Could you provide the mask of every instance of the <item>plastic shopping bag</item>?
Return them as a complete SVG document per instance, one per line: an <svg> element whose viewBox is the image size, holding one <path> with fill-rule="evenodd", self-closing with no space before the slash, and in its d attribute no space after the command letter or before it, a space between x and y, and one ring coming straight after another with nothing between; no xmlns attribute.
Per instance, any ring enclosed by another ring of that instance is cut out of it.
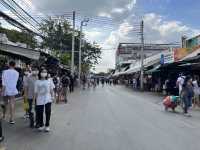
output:
<svg viewBox="0 0 200 150"><path fill-rule="evenodd" d="M166 106L170 106L171 104L171 100L170 96L168 96L163 100L163 104Z"/></svg>
<svg viewBox="0 0 200 150"><path fill-rule="evenodd" d="M24 111L27 112L29 108L29 106L27 98L24 98L23 107Z"/></svg>

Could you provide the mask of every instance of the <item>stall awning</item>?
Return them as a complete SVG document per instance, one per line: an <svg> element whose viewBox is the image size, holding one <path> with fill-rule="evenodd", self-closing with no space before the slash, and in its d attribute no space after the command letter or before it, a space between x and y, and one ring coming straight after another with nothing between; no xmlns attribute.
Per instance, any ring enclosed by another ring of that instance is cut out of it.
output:
<svg viewBox="0 0 200 150"><path fill-rule="evenodd" d="M160 67L162 66L160 65L158 65L153 68L147 71L145 71L145 73L150 74L155 73L153 72L158 72Z"/></svg>
<svg viewBox="0 0 200 150"><path fill-rule="evenodd" d="M24 57L34 60L38 60L40 57L40 52L32 49L29 49L21 47L11 45L0 43L0 51L5 52L3 53L8 53Z"/></svg>
<svg viewBox="0 0 200 150"><path fill-rule="evenodd" d="M117 76L124 75L126 71L130 68L130 63L129 65L123 68L122 68L120 72L117 70L115 72L112 76L116 77Z"/></svg>

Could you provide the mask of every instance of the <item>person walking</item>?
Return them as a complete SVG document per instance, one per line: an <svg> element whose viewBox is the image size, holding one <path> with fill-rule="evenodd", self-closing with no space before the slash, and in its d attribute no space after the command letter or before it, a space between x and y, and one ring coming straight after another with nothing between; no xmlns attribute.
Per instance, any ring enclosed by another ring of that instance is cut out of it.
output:
<svg viewBox="0 0 200 150"><path fill-rule="evenodd" d="M67 103L68 101L68 97L67 99L68 95L68 92L70 83L70 79L67 74L68 73L64 73L64 74L61 78L61 84L62 82L61 89L61 95L59 95L64 97L64 102Z"/></svg>
<svg viewBox="0 0 200 150"><path fill-rule="evenodd" d="M83 90L87 89L86 88L86 81L87 83L86 75L84 73L82 77L82 82Z"/></svg>
<svg viewBox="0 0 200 150"><path fill-rule="evenodd" d="M105 81L105 79L103 77L101 80L102 87L104 87Z"/></svg>
<svg viewBox="0 0 200 150"><path fill-rule="evenodd" d="M50 124L51 112L51 108L53 93L53 87L51 83L47 80L47 71L46 69L42 69L39 74L39 81L38 79L35 83L34 90L34 97L36 104L36 126L37 126L39 131L43 131L49 132L50 130ZM43 115L45 109L46 122L44 128Z"/></svg>
<svg viewBox="0 0 200 150"><path fill-rule="evenodd" d="M53 90L53 95L54 97L51 98L54 99L55 99L55 83L54 85L53 78L52 79L51 74L48 74L47 77L48 80L52 86Z"/></svg>
<svg viewBox="0 0 200 150"><path fill-rule="evenodd" d="M179 91L179 96L180 96L182 89L182 87L184 83L184 81L186 77L181 73L180 75L179 73L179 76L176 82L176 86L178 87Z"/></svg>
<svg viewBox="0 0 200 150"><path fill-rule="evenodd" d="M24 83L24 96L26 100L27 98L28 102L28 113L30 121L30 127L33 128L34 126L34 115L32 111L33 106L34 92L34 88L35 84L38 79L38 74L39 72L37 68L33 68L33 69L30 76L28 77Z"/></svg>
<svg viewBox="0 0 200 150"><path fill-rule="evenodd" d="M192 98L194 95L193 87L192 82L192 78L189 76L188 75L185 79L185 80L182 87L181 96L182 99L184 104L184 115L189 117L192 115L188 113L188 108L191 107L192 103Z"/></svg>
<svg viewBox="0 0 200 150"><path fill-rule="evenodd" d="M200 97L200 91L198 83L198 78L199 77L195 76L193 82L192 82L194 89L194 103L193 107L195 108L196 105L200 106L199 95Z"/></svg>
<svg viewBox="0 0 200 150"><path fill-rule="evenodd" d="M54 98L57 104L58 102L59 104L59 98L60 90L59 92L60 88L60 79L58 75L57 75L53 77L53 82L55 86L54 93L55 98Z"/></svg>
<svg viewBox="0 0 200 150"><path fill-rule="evenodd" d="M28 106L27 91L26 87L27 89L27 82L30 75L30 73L27 68L24 72L23 81L23 89L24 103L24 109L25 113L24 116L25 119L29 117Z"/></svg>
<svg viewBox="0 0 200 150"><path fill-rule="evenodd" d="M15 124L14 120L15 104L15 97L18 93L17 86L17 82L19 78L19 74L15 69L15 65L16 65L14 61L10 61L9 65L9 69L8 69L4 71L3 70L2 79L3 92L7 102L8 102L10 111L10 118L9 123L11 124Z"/></svg>
<svg viewBox="0 0 200 150"><path fill-rule="evenodd" d="M74 77L71 73L69 77L70 79L70 81L69 90L71 94L74 90Z"/></svg>
<svg viewBox="0 0 200 150"><path fill-rule="evenodd" d="M133 78L132 83L133 81L133 89L136 89L137 87L137 82L136 78Z"/></svg>
<svg viewBox="0 0 200 150"><path fill-rule="evenodd" d="M0 141L1 143L4 139L2 125L2 120L4 116L1 114L0 119ZM0 101L3 105L1 106L4 106L3 99L2 86L2 82L0 85ZM0 107L3 109L4 111L4 107ZM1 113L5 113L3 112L1 111Z"/></svg>

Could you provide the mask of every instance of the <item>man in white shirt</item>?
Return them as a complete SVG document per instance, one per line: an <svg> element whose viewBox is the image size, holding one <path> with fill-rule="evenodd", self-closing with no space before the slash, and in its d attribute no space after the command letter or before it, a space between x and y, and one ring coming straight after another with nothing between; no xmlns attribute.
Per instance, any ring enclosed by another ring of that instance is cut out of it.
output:
<svg viewBox="0 0 200 150"><path fill-rule="evenodd" d="M9 69L5 70L2 75L2 79L3 91L4 95L8 101L10 109L10 123L13 124L15 123L14 120L15 101L15 97L18 93L17 86L17 82L19 78L19 74L15 69L15 62L13 61L12 60L9 64Z"/></svg>
<svg viewBox="0 0 200 150"><path fill-rule="evenodd" d="M184 74L180 74L177 80L176 84L179 89L179 96L181 94L183 83L184 85L185 76L182 75Z"/></svg>

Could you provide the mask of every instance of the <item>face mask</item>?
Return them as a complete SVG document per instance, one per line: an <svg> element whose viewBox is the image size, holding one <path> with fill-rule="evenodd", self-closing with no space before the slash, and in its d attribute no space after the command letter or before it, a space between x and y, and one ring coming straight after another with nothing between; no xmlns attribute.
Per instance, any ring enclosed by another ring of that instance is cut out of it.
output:
<svg viewBox="0 0 200 150"><path fill-rule="evenodd" d="M46 76L47 78L47 73L41 73L41 77L45 78Z"/></svg>
<svg viewBox="0 0 200 150"><path fill-rule="evenodd" d="M32 71L33 76L34 75L38 75L38 71Z"/></svg>

